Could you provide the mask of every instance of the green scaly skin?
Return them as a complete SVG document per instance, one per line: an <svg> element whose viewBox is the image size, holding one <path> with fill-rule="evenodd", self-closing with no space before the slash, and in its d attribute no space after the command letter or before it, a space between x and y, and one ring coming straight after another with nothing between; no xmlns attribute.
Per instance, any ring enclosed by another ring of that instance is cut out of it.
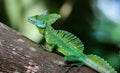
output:
<svg viewBox="0 0 120 73"><path fill-rule="evenodd" d="M117 73L109 64L109 63L102 58L99 57L99 56L91 54L92 55L87 55L83 53L84 47L82 43L77 37L70 33L66 31L62 30L56 30L51 27L51 26L54 22L60 18L60 15L58 14L52 13L54 14L46 14L42 15L44 14L29 17L28 20L29 22L33 24L37 27L41 34L43 34L45 39L47 43L48 44L52 47L48 48L45 49L51 52L55 49L59 52L63 54L65 56L64 58L65 62L73 62L75 63L70 65L75 65L79 66L82 65L78 63L82 63L81 62L90 67L101 73Z"/></svg>

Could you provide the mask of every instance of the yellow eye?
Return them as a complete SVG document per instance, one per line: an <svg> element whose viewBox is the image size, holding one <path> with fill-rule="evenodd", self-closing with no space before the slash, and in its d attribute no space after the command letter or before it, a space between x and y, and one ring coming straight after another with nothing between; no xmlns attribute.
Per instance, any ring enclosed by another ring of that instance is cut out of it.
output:
<svg viewBox="0 0 120 73"><path fill-rule="evenodd" d="M39 15L36 15L35 18L38 19L39 17Z"/></svg>

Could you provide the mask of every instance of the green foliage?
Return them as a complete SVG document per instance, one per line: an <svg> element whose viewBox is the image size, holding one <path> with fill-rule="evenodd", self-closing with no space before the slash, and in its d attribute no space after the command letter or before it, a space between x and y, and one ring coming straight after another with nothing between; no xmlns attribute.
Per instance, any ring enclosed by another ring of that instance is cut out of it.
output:
<svg viewBox="0 0 120 73"><path fill-rule="evenodd" d="M105 56L108 56L106 57L111 64L118 69L120 68L120 66L117 65L120 64L120 62L117 61L120 61L119 51L117 50L120 50L120 45L119 47L120 43L119 44L120 40L120 23L116 23L111 20L107 17L101 12L102 13L96 13L96 18L95 16L96 20L95 18L94 23L92 35L93 39L96 39L98 42L106 44L113 44L117 46L113 48L111 48L113 46L109 45L112 46L109 48L105 48L110 50L106 53L110 54ZM119 57L117 58L113 57L116 56L115 55Z"/></svg>
<svg viewBox="0 0 120 73"><path fill-rule="evenodd" d="M10 24L10 26L23 34L29 38L37 42L39 41L41 36L39 35L37 30L36 29L33 25L29 25L29 24L26 19L29 18L27 17L33 14L40 14L40 12L44 10L45 8L46 10L46 7L43 0L38 1L36 0L4 0L5 5L6 9ZM39 36L37 39L36 36Z"/></svg>

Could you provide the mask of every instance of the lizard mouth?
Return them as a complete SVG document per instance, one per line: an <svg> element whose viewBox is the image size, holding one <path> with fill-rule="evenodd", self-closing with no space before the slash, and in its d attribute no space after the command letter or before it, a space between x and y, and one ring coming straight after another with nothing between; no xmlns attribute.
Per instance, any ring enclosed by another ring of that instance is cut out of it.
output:
<svg viewBox="0 0 120 73"><path fill-rule="evenodd" d="M28 18L28 22L29 22L35 25L36 22L30 18Z"/></svg>

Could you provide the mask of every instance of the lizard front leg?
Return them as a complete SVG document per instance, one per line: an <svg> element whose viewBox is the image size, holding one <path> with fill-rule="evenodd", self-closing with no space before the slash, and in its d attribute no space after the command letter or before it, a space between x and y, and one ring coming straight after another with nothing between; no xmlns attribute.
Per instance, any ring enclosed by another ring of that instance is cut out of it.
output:
<svg viewBox="0 0 120 73"><path fill-rule="evenodd" d="M56 46L57 45L51 44L49 43L51 42L46 41L46 39L47 38L43 37L40 43L43 49L47 51L52 52Z"/></svg>
<svg viewBox="0 0 120 73"><path fill-rule="evenodd" d="M56 45L52 45L48 47L47 47L43 45L42 44L43 49L50 52L53 52L54 48L55 50Z"/></svg>

